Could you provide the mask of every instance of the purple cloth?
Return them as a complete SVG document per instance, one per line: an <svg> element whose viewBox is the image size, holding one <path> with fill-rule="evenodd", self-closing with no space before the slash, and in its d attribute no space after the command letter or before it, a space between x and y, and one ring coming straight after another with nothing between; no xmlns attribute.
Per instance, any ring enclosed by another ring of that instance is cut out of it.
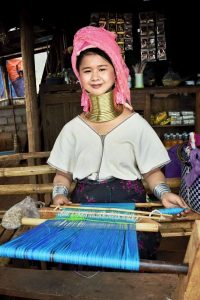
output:
<svg viewBox="0 0 200 300"><path fill-rule="evenodd" d="M191 165L192 169L191 170L185 177L185 182L188 187L190 187L198 177L199 175L200 177L200 149L193 149L192 151L191 149L189 161Z"/></svg>
<svg viewBox="0 0 200 300"><path fill-rule="evenodd" d="M177 155L177 149L178 145L176 145L172 147L168 150L168 152L171 162L165 166L165 170L164 170L166 179L167 178L180 177L181 177L181 163Z"/></svg>
<svg viewBox="0 0 200 300"><path fill-rule="evenodd" d="M197 134L196 132L195 137L195 141L196 147L200 147L200 134Z"/></svg>

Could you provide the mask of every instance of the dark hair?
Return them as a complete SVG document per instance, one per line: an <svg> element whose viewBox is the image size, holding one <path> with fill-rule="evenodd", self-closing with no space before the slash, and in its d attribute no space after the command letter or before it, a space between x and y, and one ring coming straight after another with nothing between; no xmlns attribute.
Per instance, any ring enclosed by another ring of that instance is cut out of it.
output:
<svg viewBox="0 0 200 300"><path fill-rule="evenodd" d="M89 53L92 53L97 54L102 57L106 60L114 67L112 62L109 56L102 50L98 48L89 48L87 49L82 51L79 56L77 56L76 68L79 72L80 65L83 58L85 56Z"/></svg>

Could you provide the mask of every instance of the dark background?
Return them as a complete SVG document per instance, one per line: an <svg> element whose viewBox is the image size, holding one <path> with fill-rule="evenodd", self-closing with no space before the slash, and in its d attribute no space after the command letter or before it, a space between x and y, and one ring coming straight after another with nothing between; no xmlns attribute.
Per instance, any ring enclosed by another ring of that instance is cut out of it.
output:
<svg viewBox="0 0 200 300"><path fill-rule="evenodd" d="M5 13L1 13L0 21L0 25L9 26L18 26L19 20L20 10L27 6L29 7L34 24L46 27L50 30L54 30L61 29L66 35L68 46L72 44L74 33L83 26L89 25L91 12L119 12L123 13L127 12L133 14L133 44L134 50L126 54L126 60L128 64L134 63L140 59L140 45L139 34L137 30L139 27L139 22L138 13L144 11L157 11L164 14L166 18L165 25L167 49L167 61L153 63L153 68L162 75L167 72L169 65L173 68L173 71L178 72L183 79L195 79L197 73L200 73L200 43L199 39L200 23L199 11L197 1L191 0L186 3L182 1L151 0L147 1L140 0L126 1L112 5L107 1L100 1L96 3L92 2L81 2L78 6L77 2L70 2L57 0L49 2L45 1L20 1L13 3L4 3L5 7Z"/></svg>
<svg viewBox="0 0 200 300"><path fill-rule="evenodd" d="M73 36L77 29L81 27L89 24L90 16L91 12L102 12L100 11L109 12L128 12L133 14L133 36L134 40L133 45L134 49L132 53L127 53L126 57L127 63L138 61L140 58L140 43L139 34L137 30L139 27L139 12L146 11L157 11L164 14L166 18L165 24L166 32L167 54L167 61L153 63L155 69L160 73L164 74L168 70L168 66L171 65L173 70L179 73L182 78L191 79L195 79L197 73L200 73L200 43L199 39L200 35L200 21L198 5L192 0L185 4L181 1L152 0L150 1L135 0L130 3L123 1L123 4L110 5L108 2L95 4L88 4L86 9L81 12L81 7L78 13L76 9L72 8L70 13L66 13L66 17L62 17L56 22L67 29L67 38L70 45L73 39Z"/></svg>

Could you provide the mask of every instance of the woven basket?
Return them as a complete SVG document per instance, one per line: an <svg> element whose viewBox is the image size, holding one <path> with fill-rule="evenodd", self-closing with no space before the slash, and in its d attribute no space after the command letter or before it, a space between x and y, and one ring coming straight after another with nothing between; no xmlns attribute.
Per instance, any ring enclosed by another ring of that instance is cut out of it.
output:
<svg viewBox="0 0 200 300"><path fill-rule="evenodd" d="M163 79L162 82L165 87L174 87L178 86L181 82L181 80L177 80L167 79Z"/></svg>

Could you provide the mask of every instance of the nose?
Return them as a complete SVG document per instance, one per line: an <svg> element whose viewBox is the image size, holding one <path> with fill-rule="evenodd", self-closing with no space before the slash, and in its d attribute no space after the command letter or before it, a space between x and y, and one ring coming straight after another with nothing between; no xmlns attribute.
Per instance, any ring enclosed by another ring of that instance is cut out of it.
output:
<svg viewBox="0 0 200 300"><path fill-rule="evenodd" d="M99 75L98 71L93 71L91 75L91 80L94 81L95 81L99 79Z"/></svg>

